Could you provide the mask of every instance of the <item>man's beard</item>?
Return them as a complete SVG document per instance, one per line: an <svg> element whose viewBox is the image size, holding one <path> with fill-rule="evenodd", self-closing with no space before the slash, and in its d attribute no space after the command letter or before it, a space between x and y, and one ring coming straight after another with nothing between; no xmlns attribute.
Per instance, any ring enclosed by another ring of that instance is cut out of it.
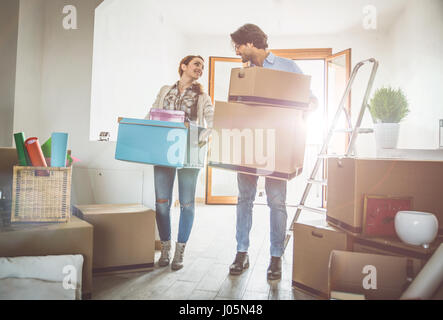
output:
<svg viewBox="0 0 443 320"><path fill-rule="evenodd" d="M243 56L242 57L242 63L246 63L250 61L249 57Z"/></svg>

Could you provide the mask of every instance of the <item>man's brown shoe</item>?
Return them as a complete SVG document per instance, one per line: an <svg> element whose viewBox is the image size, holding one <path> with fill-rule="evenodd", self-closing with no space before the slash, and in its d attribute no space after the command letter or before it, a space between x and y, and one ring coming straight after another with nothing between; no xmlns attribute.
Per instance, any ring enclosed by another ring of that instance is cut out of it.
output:
<svg viewBox="0 0 443 320"><path fill-rule="evenodd" d="M240 275L243 271L249 267L249 258L247 252L237 252L235 259L233 263L230 267L230 274L233 275Z"/></svg>
<svg viewBox="0 0 443 320"><path fill-rule="evenodd" d="M267 276L268 280L276 280L281 279L281 257L277 257L271 256L271 259L270 264L267 270Z"/></svg>

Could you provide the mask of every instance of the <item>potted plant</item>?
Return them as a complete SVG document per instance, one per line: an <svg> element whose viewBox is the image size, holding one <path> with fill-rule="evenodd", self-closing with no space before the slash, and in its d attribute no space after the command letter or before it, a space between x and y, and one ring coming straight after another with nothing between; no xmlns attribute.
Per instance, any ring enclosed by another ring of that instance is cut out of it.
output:
<svg viewBox="0 0 443 320"><path fill-rule="evenodd" d="M401 89L394 90L390 87L387 88L383 87L376 90L376 91L368 106L374 123L374 130L377 147L382 148L396 148L399 130L399 123L406 117L409 112L408 103L406 97Z"/></svg>

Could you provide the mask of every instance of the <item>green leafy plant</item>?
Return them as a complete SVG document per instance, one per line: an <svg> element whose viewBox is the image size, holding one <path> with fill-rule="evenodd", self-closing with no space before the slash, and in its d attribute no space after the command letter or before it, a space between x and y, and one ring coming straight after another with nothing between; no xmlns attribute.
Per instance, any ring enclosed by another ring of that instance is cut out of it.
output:
<svg viewBox="0 0 443 320"><path fill-rule="evenodd" d="M383 87L376 91L368 106L372 117L374 122L393 123L398 123L406 117L409 112L408 103L406 97L401 89L394 90L390 87L387 88Z"/></svg>

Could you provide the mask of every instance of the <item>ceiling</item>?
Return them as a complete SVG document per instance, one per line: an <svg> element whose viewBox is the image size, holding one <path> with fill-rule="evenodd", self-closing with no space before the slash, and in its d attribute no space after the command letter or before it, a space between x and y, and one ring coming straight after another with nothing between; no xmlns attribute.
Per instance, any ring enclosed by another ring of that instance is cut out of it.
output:
<svg viewBox="0 0 443 320"><path fill-rule="evenodd" d="M245 23L254 23L259 25L269 36L328 34L334 34L351 30L363 29L363 21L368 12L364 13L364 9L368 4L377 10L377 31L387 30L406 6L408 2L417 0L287 0L190 0L186 1L174 0L165 0L153 2L160 14L159 18L166 24L170 25L185 34L198 35L226 35L227 31L232 32Z"/></svg>

